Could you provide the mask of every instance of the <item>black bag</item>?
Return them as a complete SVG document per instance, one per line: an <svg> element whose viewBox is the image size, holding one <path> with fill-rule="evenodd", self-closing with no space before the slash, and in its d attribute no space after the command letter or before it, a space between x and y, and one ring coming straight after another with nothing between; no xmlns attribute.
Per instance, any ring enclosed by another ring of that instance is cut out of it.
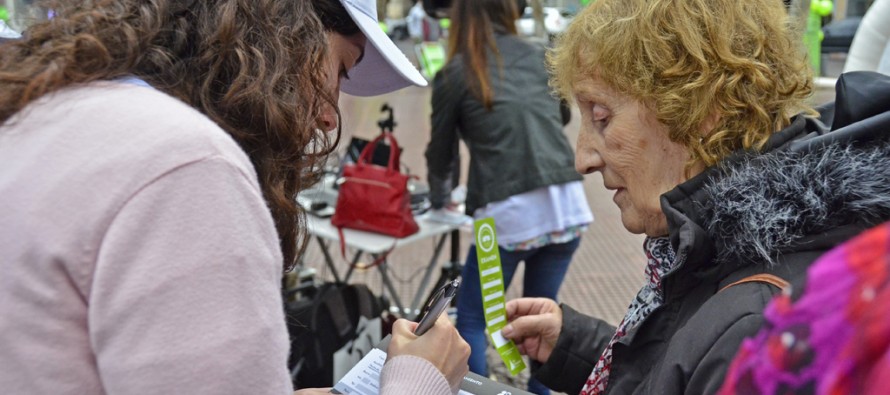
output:
<svg viewBox="0 0 890 395"><path fill-rule="evenodd" d="M332 387L334 383L334 374L333 359L334 353L356 338L359 317L373 318L380 317L388 307L386 301L374 295L364 284L346 284L326 283L318 287L302 291L302 296L295 301L286 303L285 309L288 330L291 338L291 353L288 364L295 388Z"/></svg>

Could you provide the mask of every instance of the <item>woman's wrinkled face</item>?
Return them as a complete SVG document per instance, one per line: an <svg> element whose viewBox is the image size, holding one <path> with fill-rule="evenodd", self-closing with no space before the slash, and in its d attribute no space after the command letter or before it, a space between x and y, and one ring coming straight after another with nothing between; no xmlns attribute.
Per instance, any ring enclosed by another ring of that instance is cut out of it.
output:
<svg viewBox="0 0 890 395"><path fill-rule="evenodd" d="M329 52L326 69L327 78L325 87L336 102L339 98L341 80L349 78L349 71L363 58L366 41L365 36L360 33L350 36L346 36L333 32L328 32ZM319 124L319 130L330 131L337 127L337 117L336 108L328 107L323 112Z"/></svg>
<svg viewBox="0 0 890 395"><path fill-rule="evenodd" d="M649 236L663 236L668 234L666 219L660 208L660 196L685 180L685 166L689 157L687 149L682 145L669 140L667 127L656 119L654 112L638 100L618 92L596 77L589 77L580 80L572 87L580 109L582 123L577 143L576 169L583 174L601 171L605 188L615 191L613 199L620 210L623 224L628 231L637 234L644 233Z"/></svg>

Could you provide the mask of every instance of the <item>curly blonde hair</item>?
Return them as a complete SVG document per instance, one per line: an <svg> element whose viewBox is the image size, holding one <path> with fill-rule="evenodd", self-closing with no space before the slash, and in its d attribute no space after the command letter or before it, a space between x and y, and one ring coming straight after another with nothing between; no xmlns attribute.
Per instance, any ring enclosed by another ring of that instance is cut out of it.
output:
<svg viewBox="0 0 890 395"><path fill-rule="evenodd" d="M599 0L577 15L548 58L554 88L566 99L572 98L572 85L581 79L596 76L613 88L645 103L668 129L670 140L690 148L690 164L701 163L711 166L738 149L760 149L774 132L790 124L791 117L799 112L815 113L805 101L813 92L812 75L797 30L781 2L772 0ZM702 139L702 125L714 121L714 130Z"/></svg>

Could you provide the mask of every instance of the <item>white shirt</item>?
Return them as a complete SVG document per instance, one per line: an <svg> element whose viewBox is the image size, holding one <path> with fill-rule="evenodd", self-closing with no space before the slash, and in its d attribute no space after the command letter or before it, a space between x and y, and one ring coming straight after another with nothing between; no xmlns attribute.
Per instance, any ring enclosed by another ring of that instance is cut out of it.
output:
<svg viewBox="0 0 890 395"><path fill-rule="evenodd" d="M474 214L475 219L491 217L495 220L498 243L502 245L520 243L552 232L564 230L569 227L588 224L593 222L593 215L588 206L582 183L578 181L544 187L509 197L505 200L489 203L485 207L477 209Z"/></svg>

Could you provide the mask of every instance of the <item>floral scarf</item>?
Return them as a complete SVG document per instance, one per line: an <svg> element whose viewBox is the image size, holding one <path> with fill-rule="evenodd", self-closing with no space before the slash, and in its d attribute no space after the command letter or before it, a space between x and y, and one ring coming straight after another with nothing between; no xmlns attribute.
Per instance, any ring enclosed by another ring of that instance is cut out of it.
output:
<svg viewBox="0 0 890 395"><path fill-rule="evenodd" d="M675 255L668 237L659 238L646 238L643 245L648 261L646 269L647 284L644 285L630 305L627 314L622 320L617 329L587 380L580 395L598 395L604 393L608 380L611 367L613 345L631 329L638 325L654 310L664 303L664 294L661 284L661 277L674 267Z"/></svg>

